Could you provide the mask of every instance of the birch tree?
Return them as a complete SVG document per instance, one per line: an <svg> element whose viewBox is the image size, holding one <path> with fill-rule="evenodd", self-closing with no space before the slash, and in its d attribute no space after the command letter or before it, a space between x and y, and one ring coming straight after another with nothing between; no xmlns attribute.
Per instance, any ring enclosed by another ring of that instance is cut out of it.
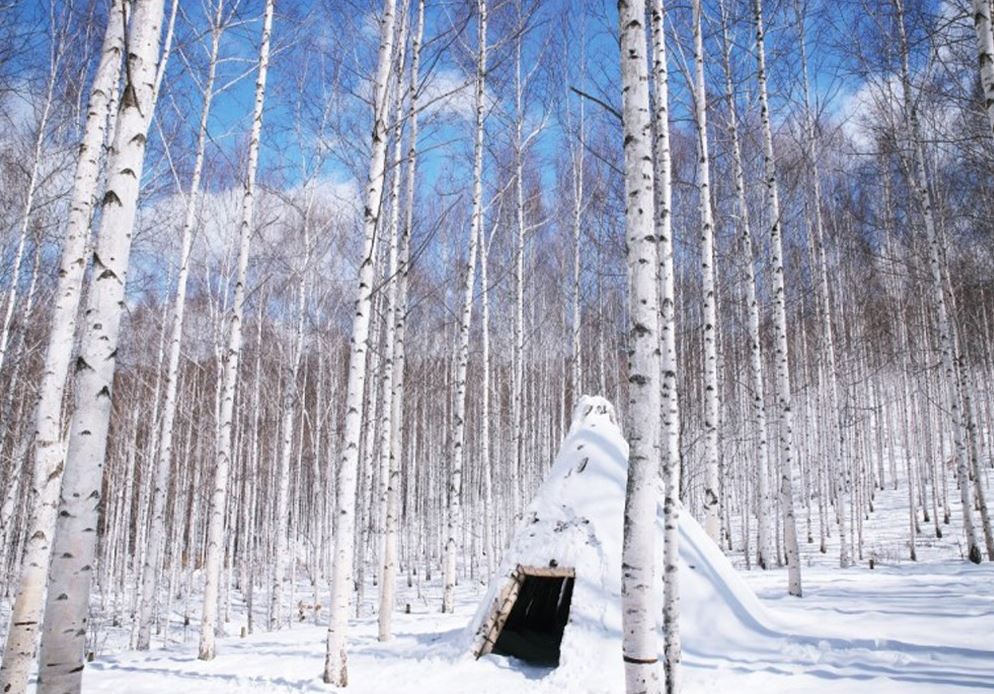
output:
<svg viewBox="0 0 994 694"><path fill-rule="evenodd" d="M526 442L524 413L526 392L524 363L525 356L525 261L526 239L529 230L526 212L525 175L525 157L532 143L544 126L544 120L526 133L526 109L525 98L538 66L537 62L526 72L524 68L523 46L532 14L526 10L521 0L516 0L513 45L514 62L512 83L514 108L512 149L513 153L514 215L516 242L514 253L514 293L515 299L512 354L512 421L511 426L512 466L515 482L512 504L516 516L521 512L524 454L523 450Z"/></svg>
<svg viewBox="0 0 994 694"><path fill-rule="evenodd" d="M905 21L903 0L892 0L896 13L901 65L900 74L904 122L912 158L910 182L924 221L931 283L931 300L935 309L936 330L947 396L948 411L951 420L963 517L963 526L967 547L967 556L973 563L981 563L981 556L973 516L973 497L969 480L969 465L963 409L958 386L955 346L947 302L941 264L942 250L936 225L919 122L912 94L909 49Z"/></svg>
<svg viewBox="0 0 994 694"><path fill-rule="evenodd" d="M626 692L650 694L661 691L657 662L656 617L655 532L658 444L660 413L657 254L654 220L652 140L646 49L644 0L619 0L619 8L625 171L625 229L628 282L629 325L628 346L629 391L628 412L629 461L625 504L622 556L622 647L625 670Z"/></svg>
<svg viewBox="0 0 994 694"><path fill-rule="evenodd" d="M396 278L396 302L393 316L394 324L393 364L395 372L391 402L389 465L387 481L380 591L380 607L378 615L378 638L382 641L392 637L392 615L396 598L397 547L398 541L398 516L400 509L400 464L404 449L404 406L406 347L405 342L408 305L408 278L411 260L411 240L415 199L415 180L417 156L419 72L425 17L425 0L417 0L417 18L411 46L412 55L408 89L408 147L406 155L406 177L405 214L400 232Z"/></svg>
<svg viewBox="0 0 994 694"><path fill-rule="evenodd" d="M714 217L711 198L710 161L707 126L707 102L705 82L701 0L693 0L692 7L693 14L694 70L693 98L697 138L698 169L697 180L701 228L700 241L702 280L704 335L704 438L705 442L704 527L711 539L718 544L721 536L719 490L719 452L718 429L719 401L718 364L716 332L717 326L717 309L715 291Z"/></svg>
<svg viewBox="0 0 994 694"><path fill-rule="evenodd" d="M154 77L171 109L157 108L123 316L121 316L85 649L97 657L128 636L140 646L174 642L200 630L196 622L208 552L215 560L215 633L243 613L246 634L300 620L321 623L323 594L339 570L329 676L347 680L348 618L377 604L381 640L396 636L400 610L452 600L456 578L485 583L526 499L545 476L584 383L625 404L633 435L632 476L656 485L654 580L635 583L649 539L631 501L626 545L626 657L617 664L661 691L680 690L681 512L704 518L717 497L722 548L746 558L747 568L788 562L795 532L807 532L803 557L844 547L851 561L920 554L934 525L948 551L971 548L962 536L961 489L980 550L994 544L985 498L993 431L994 313L990 312L988 121L979 113L975 35L956 18L905 7L903 39L893 1L850 15L853 53L825 43L830 27L795 20L791 2L781 16L778 62L761 72L764 104L753 75L754 4L688 3L681 19L688 89L671 90L663 0L644 1L652 29L650 111L634 110L651 125L622 146L621 102L609 100L621 61L583 38L599 9L526 0L452 7L394 0L388 67L378 96L370 64L367 79L354 68L378 48L327 40L370 20L345 2L288 12L301 20L287 49L286 73L267 76L266 137L274 124L275 158L242 278L245 336L230 408L224 412L246 158L223 128L252 86L206 88L213 51L220 84L256 78L260 18L245 15L245 1L191 6L165 0L164 44L174 15L178 65ZM57 276L59 216L72 204L70 133L83 128L108 2L77 3L49 120L28 231L19 255L13 316L0 387L0 597L19 590L23 556L34 562L51 529L39 536L31 488L57 489L74 402L61 384L48 410L55 447L36 475L27 464L34 442L37 392L58 344L64 365L77 356L69 328L48 324L48 293L81 276L90 252ZM51 55L47 38L7 50L10 13L0 11L0 118L19 125L0 134L1 330ZM620 273L627 252L618 229L622 205L644 224L651 214L656 259L629 267L634 281ZM360 171L369 237L355 280L342 289L342 249L361 246L351 185L337 171ZM627 364L657 359L657 443L646 444L641 404L652 384ZM485 51L483 165L479 189L472 171L477 151L478 42ZM637 303L647 274L657 301L655 356L640 350L648 330ZM706 343L702 261L721 262L715 273L712 370ZM13 11L27 39L48 36L47 3ZM828 59L844 94L853 68L861 87L842 110L817 63ZM223 503L212 502L222 424L228 428ZM356 118L373 101L375 141L354 142ZM621 161L653 169L626 197ZM100 137L84 162L95 162L90 199L102 194ZM198 260L185 232L221 247L218 255ZM704 446L713 429L720 433L717 484ZM719 410L712 420L705 376L717 375ZM451 476L457 417L461 420L458 491ZM711 251L701 245L702 206L710 202ZM533 135L558 96L559 126ZM363 372L359 411L345 353ZM784 397L793 412L786 464ZM785 480L799 495L792 527ZM709 83L704 53L723 62ZM351 478L347 432L359 450ZM681 131L670 112L697 118ZM366 313L363 339L345 346ZM22 568L43 578L49 560ZM330 538L353 554L332 557ZM212 52L213 25L226 31Z"/></svg>
<svg viewBox="0 0 994 694"><path fill-rule="evenodd" d="M156 601L156 590L165 535L165 515L169 473L172 462L180 358L194 227L197 217L201 195L201 184L208 134L208 122L215 90L214 86L223 30L224 0L218 0L211 24L208 71L203 90L203 95L194 160L189 189L184 197L185 208L180 237L179 265L171 319L172 325L165 382L165 393L160 423L158 450L153 475L151 521L141 578L138 624L137 650L146 650L150 647L153 609Z"/></svg>
<svg viewBox="0 0 994 694"><path fill-rule="evenodd" d="M304 348L304 326L306 315L308 288L307 278L310 262L310 229L313 192L307 189L304 194L304 207L302 217L302 239L304 250L302 258L296 270L295 305L292 317L294 328L289 354L285 356L284 383L281 406L281 439L276 476L275 525L275 537L269 615L269 630L276 630L283 625L283 583L285 578L290 495L290 469L293 450L294 420L301 396L298 383L301 359Z"/></svg>
<svg viewBox="0 0 994 694"><path fill-rule="evenodd" d="M992 26L992 6L989 0L973 0L973 18L978 44L978 61L986 111L991 127L991 132L994 136L994 26Z"/></svg>
<svg viewBox="0 0 994 694"><path fill-rule="evenodd" d="M661 353L660 367L661 451L664 498L664 596L663 615L664 637L664 686L667 694L679 692L679 665L681 660L679 574L680 467L681 463L675 311L675 279L673 254L672 205L672 160L669 119L669 75L663 0L653 0L651 8L651 24L653 47L653 77L655 92L653 120L654 124L655 228L658 244L658 282Z"/></svg>
<svg viewBox="0 0 994 694"><path fill-rule="evenodd" d="M827 447L830 457L828 468L833 487L839 533L840 552L839 561L841 569L851 564L847 527L847 512L845 500L848 484L848 471L842 455L846 448L840 408L840 397L831 294L829 288L829 276L822 208L821 172L817 144L816 125L812 111L806 43L805 18L799 3L795 6L799 27L798 48L800 57L804 114L804 152L810 180L810 205L814 223L809 223L812 241L820 319L822 332L825 376L828 382L828 442Z"/></svg>
<svg viewBox="0 0 994 694"><path fill-rule="evenodd" d="M571 386L573 402L577 403L583 392L582 317L581 306L582 302L581 289L582 265L581 241L584 206L585 151L587 136L584 103L584 98L579 98L577 105L577 122L574 129L572 121L572 111L567 103L566 109L570 170L572 181L572 231L573 247L572 330L572 351ZM585 89L586 37L586 26L581 29L579 62L581 87Z"/></svg>
<svg viewBox="0 0 994 694"><path fill-rule="evenodd" d="M783 528L783 537L788 569L788 593L799 598L802 593L800 562L793 497L793 472L795 453L791 383L789 361L781 211L768 94L762 0L754 0L753 5L757 60L757 79L759 90L760 114L763 136L766 195L770 231L774 313L776 386L780 417L780 498Z"/></svg>
<svg viewBox="0 0 994 694"><path fill-rule="evenodd" d="M75 170L53 307L49 321L49 334L35 412L34 461L30 494L27 539L15 601L12 608L0 676L0 690L18 692L25 689L33 665L43 606L43 590L48 571L52 537L55 527L64 453L61 412L86 264L86 251L94 205L97 196L105 138L112 100L119 79L124 40L123 0L114 0L110 6L98 64L90 89L84 128Z"/></svg>
<svg viewBox="0 0 994 694"><path fill-rule="evenodd" d="M331 611L326 644L326 655L323 678L326 683L341 687L348 685L346 636L351 595L353 591L355 512L359 447L363 414L363 398L366 376L365 366L374 279L374 242L380 215L386 158L387 132L388 78L394 50L395 0L385 0L381 17L377 65L373 87L373 118L371 134L371 154L366 182L362 250L359 260L358 285L350 346L343 447L339 466L336 493L337 520L335 524L334 557L331 590Z"/></svg>
<svg viewBox="0 0 994 694"><path fill-rule="evenodd" d="M405 79L406 73L406 52L409 17L405 7L401 7L395 66L391 76L394 81L393 94L394 119L391 127L393 134L392 175L389 198L389 215L386 234L386 308L384 318L383 358L379 420L379 449L373 457L378 467L378 516L376 520L377 540L378 579L381 596L386 578L385 574L386 530L390 490L392 427L391 421L394 411L392 400L394 394L396 318L398 297L397 288L397 275L399 267L399 238L404 152L403 148ZM384 633L379 633L380 640L385 640ZM380 611L386 606L381 601Z"/></svg>
<svg viewBox="0 0 994 694"><path fill-rule="evenodd" d="M106 191L102 200L102 215L98 237L93 254L91 278L83 320L81 345L75 368L75 393L47 591L40 655L38 692L51 693L80 692L89 614L89 599L96 551L102 477L112 405L114 372L129 260L149 123L154 109L153 86L159 57L163 0L143 0L135 3L127 41L128 51L124 83L112 146L108 157Z"/></svg>
<svg viewBox="0 0 994 694"><path fill-rule="evenodd" d="M725 85L728 113L728 126L731 143L734 184L738 217L739 237L743 257L745 298L748 316L750 386L756 441L756 464L755 468L757 532L756 558L761 569L769 568L773 560L770 542L769 511L772 505L769 490L769 450L763 368L763 355L758 296L759 290L749 208L746 195L746 182L738 124L736 97L732 78L731 45L725 3L720 2Z"/></svg>
<svg viewBox="0 0 994 694"><path fill-rule="evenodd" d="M198 658L202 660L212 660L216 655L215 634L223 552L225 514L227 502L227 490L233 450L233 409L242 344L242 329L249 257L255 207L256 180L270 51L270 46L274 8L274 0L266 0L264 12L249 143L246 175L241 205L241 217L239 227L239 241L234 294L227 322L227 342L223 353L214 473L211 486L205 567L204 593Z"/></svg>
<svg viewBox="0 0 994 694"><path fill-rule="evenodd" d="M372 460L377 469L378 486L375 492L377 500L377 516L374 523L379 574L377 580L382 590L384 565L382 560L385 549L385 530L389 491L392 402L395 373L395 346L397 299L397 276L399 257L398 240L403 167L404 85L408 23L407 8L402 6L399 11L400 17L395 64L391 76L394 82L392 107L394 111L393 123L388 126L393 133L391 165L393 171L388 199L389 213L386 226L385 283L381 290L386 292L383 322L381 381L370 390L380 389L380 399L377 449L373 454Z"/></svg>
<svg viewBox="0 0 994 694"><path fill-rule="evenodd" d="M457 537L462 525L461 503L465 432L466 400L466 379L469 357L469 345L477 251L480 242L483 212L482 189L485 119L485 107L484 100L487 65L487 0L477 0L478 20L477 24L478 40L474 104L473 191L469 245L465 270L464 296L459 326L459 340L456 373L456 390L450 446L451 471L448 492L447 536L445 548L443 612L454 612L454 593L456 581Z"/></svg>

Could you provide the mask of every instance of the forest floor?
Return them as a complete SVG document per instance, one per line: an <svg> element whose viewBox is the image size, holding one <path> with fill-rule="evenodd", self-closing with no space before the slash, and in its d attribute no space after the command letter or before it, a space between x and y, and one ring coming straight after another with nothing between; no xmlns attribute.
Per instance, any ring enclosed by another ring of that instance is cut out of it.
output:
<svg viewBox="0 0 994 694"><path fill-rule="evenodd" d="M719 658L684 654L684 692L752 692L927 693L994 690L994 563L975 567L961 562L923 563L875 568L828 569L817 567L805 572L806 596L801 600L784 598L782 572L750 572L748 579L781 624L794 626L797 633L823 635L817 640L804 639L775 658L754 659L750 653L728 653ZM443 615L426 606L395 618L396 638L389 643L377 643L374 615L356 621L350 636L350 691L366 693L438 693L588 692L580 682L546 677L550 672L496 655L477 660L457 651L482 589L463 587L455 614ZM83 691L97 693L184 693L329 691L321 681L326 630L323 626L297 625L287 631L221 639L213 662L197 661L195 630L184 645L142 654L125 652L98 658L86 668ZM862 645L839 650L838 639L859 639Z"/></svg>
<svg viewBox="0 0 994 694"><path fill-rule="evenodd" d="M779 652L751 650L684 653L684 692L763 692L920 693L994 691L994 562L974 566L962 560L962 534L953 494L950 498L953 514L942 539L935 539L933 526L925 526L917 545L919 562L908 561L906 487L878 492L875 512L866 520L864 558L848 569L838 569L837 537L830 538L825 555L817 551L817 544L802 544L804 598L786 597L786 570L740 571L767 611L776 632L757 633L757 641L774 634L784 646ZM237 636L244 621L244 606L235 602L227 637L219 640L217 658L210 662L197 661L197 623L173 627L171 646L144 653L127 652L125 630L106 629L96 659L86 667L83 691L102 694L180 692L189 693L330 691L321 681L326 626L298 623L278 632ZM349 691L385 693L598 692L603 690L506 657L492 655L477 661L465 652L465 630L486 587L474 582L464 582L459 590L457 611L449 615L438 614L438 585L422 585L422 600L401 594L401 602L412 600L411 614L396 614L394 639L386 644L376 641L376 617L371 607L350 629ZM730 557L740 569L745 562L740 553ZM373 587L366 592L368 601L377 594ZM875 556L875 568L869 568L869 556ZM803 537L804 512L799 513Z"/></svg>

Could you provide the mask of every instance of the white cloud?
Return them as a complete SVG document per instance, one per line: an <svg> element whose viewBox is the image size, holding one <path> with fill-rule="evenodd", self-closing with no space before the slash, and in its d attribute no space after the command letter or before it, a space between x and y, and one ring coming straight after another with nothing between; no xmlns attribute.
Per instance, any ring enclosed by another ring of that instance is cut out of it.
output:
<svg viewBox="0 0 994 694"><path fill-rule="evenodd" d="M305 204L305 195L312 195L312 233L316 242L320 241L317 235L353 229L361 210L358 182L351 180L322 178L278 193L258 189L254 214L253 258L282 255L288 257L300 249L296 233ZM233 269L239 241L243 191L240 186L220 191L208 191L201 195L199 215L195 223L191 270L195 276L202 276L205 267L221 267L225 272ZM175 194L143 207L140 213L139 228L145 230L136 239L136 256L133 261L139 274L157 276L159 281L175 276L179 255L180 232L186 203L184 196ZM327 244L316 243L318 247L328 248Z"/></svg>
<svg viewBox="0 0 994 694"><path fill-rule="evenodd" d="M859 151L872 151L875 146L874 129L880 124L881 116L889 113L891 120L901 111L894 88L900 88L894 75L881 79L876 78L865 81L856 90L842 95L835 110L843 132Z"/></svg>
<svg viewBox="0 0 994 694"><path fill-rule="evenodd" d="M472 121L475 113L475 83L459 70L452 68L439 69L432 74L424 86L419 97L419 102L425 106L424 112L425 116L452 116L467 121ZM490 99L490 95L485 95L485 101Z"/></svg>

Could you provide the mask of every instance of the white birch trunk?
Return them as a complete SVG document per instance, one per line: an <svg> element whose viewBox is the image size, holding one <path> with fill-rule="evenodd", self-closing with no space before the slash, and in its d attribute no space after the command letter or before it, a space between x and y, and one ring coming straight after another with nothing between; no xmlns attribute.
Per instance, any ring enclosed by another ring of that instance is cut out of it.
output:
<svg viewBox="0 0 994 694"><path fill-rule="evenodd" d="M250 244L252 234L257 173L274 7L274 0L266 0L264 14L249 145L245 186L243 195L239 233L239 246L234 293L228 325L227 345L223 353L215 464L211 487L207 536L203 606L198 657L203 661L215 658L215 637L221 568L224 550L224 522L227 503L227 488L233 450L233 411L242 341L242 328Z"/></svg>
<svg viewBox="0 0 994 694"><path fill-rule="evenodd" d="M992 27L992 6L989 0L973 0L974 18L974 25L977 36L978 46L978 61L986 111L990 123L992 136L994 133L994 27Z"/></svg>
<svg viewBox="0 0 994 694"><path fill-rule="evenodd" d="M663 0L652 0L651 13L653 52L655 155L655 228L658 244L658 280L661 351L660 377L661 418L660 449L664 494L664 575L665 579L663 613L664 635L664 686L667 694L679 691L681 653L682 649L679 626L680 604L678 564L679 560L680 468L680 425L677 386L677 359L675 313L675 279L673 263L672 202L672 161L670 145L669 116L668 61L664 26L665 18Z"/></svg>
<svg viewBox="0 0 994 694"><path fill-rule="evenodd" d="M380 592L380 607L378 617L378 636L381 641L392 638L392 615L396 599L397 552L398 539L397 530L400 507L400 466L403 453L404 415L404 400L406 315L408 308L408 279L410 260L410 247L415 199L415 184L417 141L417 97L419 86L420 54L423 36L425 0L418 0L416 28L412 36L412 54L408 91L408 149L406 157L406 186L405 215L400 234L396 275L396 301L393 315L394 325L393 361L394 374L391 401L389 464L387 482Z"/></svg>
<svg viewBox="0 0 994 694"><path fill-rule="evenodd" d="M161 86L172 50L175 32L175 26L180 0L172 0L171 7L166 25L166 29L161 54L156 72L153 90L153 102L157 102Z"/></svg>
<svg viewBox="0 0 994 694"><path fill-rule="evenodd" d="M962 413L967 447L969 476L972 480L975 506L979 513L981 529L989 561L994 561L994 539L984 489L984 478L981 471L980 462L981 453L978 444L976 428L976 418L974 410L975 387L968 371L967 356L960 347L956 323L951 321L953 350L956 357L957 384L962 400ZM950 314L956 315L955 295L950 282L949 291ZM946 281L950 280L944 249L941 261L943 277Z"/></svg>
<svg viewBox="0 0 994 694"><path fill-rule="evenodd" d="M138 614L137 650L146 650L150 647L152 618L163 545L165 538L165 513L169 473L172 459L174 428L177 400L178 377L191 249L201 190L201 181L207 141L207 127L211 107L222 28L223 0L218 0L211 30L211 45L207 79L203 91L203 103L200 118L194 163L189 190L186 195L184 220L181 232L179 266L172 315L172 325L167 366L165 395L160 426L158 451L154 461L151 521L141 578L141 596Z"/></svg>
<svg viewBox="0 0 994 694"><path fill-rule="evenodd" d="M814 238L812 251L815 268L826 372L828 383L828 420L826 424L829 434L828 446L830 478L835 489L836 514L839 527L840 549L839 562L841 568L847 568L851 563L846 523L845 492L850 485L848 469L842 455L846 447L840 409L840 388L837 373L836 353L832 314L831 294L829 289L827 256L824 239L821 181L816 142L816 129L812 112L804 24L805 18L802 11L798 5L799 45L804 103L805 153L809 170L814 220L811 230Z"/></svg>
<svg viewBox="0 0 994 694"><path fill-rule="evenodd" d="M521 38L519 34L515 42L514 89L515 93L514 154L515 205L516 240L514 259L515 300L512 357L512 429L511 504L514 519L522 510L523 453L524 443L524 288L525 210L523 172L523 138L524 112L521 67ZM520 15L521 5L519 0L517 8Z"/></svg>
<svg viewBox="0 0 994 694"><path fill-rule="evenodd" d="M704 64L701 0L692 0L695 77L693 98L697 136L699 209L701 224L700 247L701 256L704 334L704 447L705 469L703 498L704 528L713 541L720 542L719 465L718 417L719 413L719 397L716 331L717 327L717 310L715 293L714 242L714 220L710 189L710 164L707 125L707 109Z"/></svg>
<svg viewBox="0 0 994 694"><path fill-rule="evenodd" d="M568 132L573 194L572 220L573 258L572 317L572 358L571 381L572 400L574 407L583 393L582 327L581 294L582 259L581 254L582 217L584 209L584 192L586 137L584 99L580 98L578 102L578 124L575 138ZM581 54L579 60L582 71L585 64L585 44L586 38L585 33L581 38ZM567 104L567 115L571 114ZM583 77L581 73L581 86Z"/></svg>
<svg viewBox="0 0 994 694"><path fill-rule="evenodd" d="M788 569L788 593L799 598L802 593L800 562L793 498L793 470L795 454L790 370L789 365L782 230L782 224L767 86L765 46L765 32L763 24L762 0L754 0L753 6L757 54L759 95L764 142L764 162L771 241L771 257L773 281L774 323L776 336L775 351L777 396L780 412L780 497L784 544Z"/></svg>
<svg viewBox="0 0 994 694"><path fill-rule="evenodd" d="M382 350L384 357L382 372L379 441L379 450L375 457L379 470L377 534L376 550L377 554L379 604L378 615L378 639L382 641L389 639L389 633L383 630L383 612L392 612L392 602L386 604L383 599L386 581L390 582L393 593L396 575L386 576L387 570L396 571L396 566L386 567L386 530L390 490L393 401L394 391L396 318L398 293L397 278L399 257L398 238L400 217L403 151L404 84L408 22L407 12L401 11L401 21L397 39L398 48L395 69L393 140L393 173L389 198L390 210L387 235L387 249L385 331Z"/></svg>
<svg viewBox="0 0 994 694"><path fill-rule="evenodd" d="M660 691L656 629L656 559L655 522L657 505L660 405L660 368L656 238L654 224L652 129L649 106L644 0L619 0L625 171L626 231L629 320L628 350L629 392L627 431L630 445L624 519L622 558L622 645L627 693L653 694Z"/></svg>
<svg viewBox="0 0 994 694"><path fill-rule="evenodd" d="M155 383L151 397L153 405L150 415L151 429L147 446L143 458L144 462L138 498L138 524L136 529L131 560L134 579L131 583L133 600L129 606L131 616L136 618L142 597L141 574L143 564L147 557L148 546L147 535L149 526L148 519L151 512L149 501L151 497L154 474L154 462L158 454L159 440L157 424L159 420L160 396L163 380L163 368L168 320L167 316L168 310L164 302L162 310L162 315L155 369ZM130 639L133 648L137 642L139 627L138 618L132 619Z"/></svg>
<svg viewBox="0 0 994 694"><path fill-rule="evenodd" d="M246 479L249 486L244 530L246 534L245 541L244 571L247 577L247 586L243 586L246 603L246 630L249 635L254 632L254 607L255 559L257 552L255 538L255 531L258 524L256 507L260 482L258 473L259 465L259 428L261 404L261 382L263 331L263 317L266 301L264 296L260 299L257 317L254 374L254 384L252 400L250 445L247 452Z"/></svg>
<svg viewBox="0 0 994 694"><path fill-rule="evenodd" d="M754 250L741 147L738 131L738 119L731 64L731 42L728 33L728 20L721 2L723 55L726 95L728 106L729 131L732 147L734 180L745 274L745 296L748 314L751 398L756 436L756 465L755 469L757 532L756 559L761 569L768 569L772 563L770 523L768 514L772 507L768 483L769 452L766 408L764 390L762 340L760 330L760 311L757 297L758 289Z"/></svg>
<svg viewBox="0 0 994 694"><path fill-rule="evenodd" d="M481 584L489 581L496 568L496 560L492 529L495 525L490 421L491 375L490 320L490 300L488 284L488 257L493 231L488 238L480 238L481 319L482 326L481 347L481 362L482 366L480 412L480 460L479 473L482 478L482 508L480 537L484 556L484 567L485 575L481 577Z"/></svg>
<svg viewBox="0 0 994 694"><path fill-rule="evenodd" d="M969 477L969 463L962 403L957 382L955 345L946 298L941 264L942 252L934 218L931 193L929 189L924 151L919 125L911 91L908 41L904 24L904 0L893 0L896 10L902 64L901 73L904 113L913 159L910 181L923 216L927 242L932 300L936 316L936 328L942 364L942 373L946 388L955 451L963 517L963 525L968 557L973 563L980 563L981 555L973 519L973 502Z"/></svg>
<svg viewBox="0 0 994 694"><path fill-rule="evenodd" d="M152 92L156 63L159 56L163 0L147 0L136 3L128 38L127 77L119 109L116 131L108 160L107 190L103 198L101 224L95 250L79 355L75 368L75 408L71 424L47 591L39 670L39 691L49 694L80 691L89 613L89 599L96 549L100 495L112 401L114 369L134 222L136 215L148 128L153 112Z"/></svg>
<svg viewBox="0 0 994 694"><path fill-rule="evenodd" d="M25 689L34 661L56 515L64 454L61 412L86 264L86 251L94 202L97 194L109 107L119 78L124 39L121 0L115 0L110 9L98 66L91 86L86 119L74 176L67 224L49 326L49 334L35 414L34 463L28 506L27 542L11 615L0 675L0 691L20 692Z"/></svg>
<svg viewBox="0 0 994 694"><path fill-rule="evenodd" d="M484 94L487 65L487 6L485 0L478 0L478 48L474 102L475 116L472 213L468 255L465 276L464 296L459 329L459 340L456 373L456 389L450 445L450 475L448 490L447 532L445 546L442 612L453 613L458 543L457 534L462 527L461 499L465 436L466 396L466 380L469 357L469 343L478 245L481 241L483 208L482 192L485 118Z"/></svg>
<svg viewBox="0 0 994 694"><path fill-rule="evenodd" d="M374 277L374 242L381 204L387 145L386 118L388 77L393 55L395 15L395 0L385 0L380 24L380 41L375 79L370 163L367 177L363 229L363 245L359 268L358 284L350 347L343 448L339 468L336 494L337 520L335 524L334 560L331 589L331 610L326 647L326 656L323 678L326 683L341 687L348 685L346 642L349 608L353 587L356 488L360 435L363 416L363 398L366 375L365 367Z"/></svg>
<svg viewBox="0 0 994 694"><path fill-rule="evenodd" d="M297 299L294 336L290 354L286 357L281 409L281 442L276 474L275 537L269 616L269 631L281 629L283 622L283 584L286 565L290 466L293 449L294 417L300 397L297 384L304 345L304 323L306 315L307 289L306 277L310 260L310 210L313 198L312 193L307 190L303 222L303 239L305 253L297 273Z"/></svg>

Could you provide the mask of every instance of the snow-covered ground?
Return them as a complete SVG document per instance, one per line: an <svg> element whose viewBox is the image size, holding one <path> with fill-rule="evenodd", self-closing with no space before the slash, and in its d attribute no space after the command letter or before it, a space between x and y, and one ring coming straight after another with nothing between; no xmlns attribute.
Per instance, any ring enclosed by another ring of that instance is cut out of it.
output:
<svg viewBox="0 0 994 694"><path fill-rule="evenodd" d="M757 660L752 653L684 654L685 692L763 692L928 693L994 689L994 564L928 563L841 571L817 567L805 571L806 595L802 600L784 598L783 576L779 571L749 573L746 578L785 632L799 635L785 638L783 651ZM587 692L583 682L564 681L505 657L489 656L478 661L459 651L462 633L483 592L482 586L462 586L455 615L438 614L435 603L418 605L396 617L396 638L387 644L376 642L376 617L368 615L355 623L350 654L350 692L501 692ZM196 631L184 645L145 654L125 653L100 657L86 667L84 691L105 693L183 693L329 691L321 681L325 631L324 626L296 625L287 631L221 639L216 660L208 663L196 660Z"/></svg>
<svg viewBox="0 0 994 694"><path fill-rule="evenodd" d="M994 690L994 563L973 566L961 560L961 533L956 508L941 540L925 525L916 563L908 562L906 492L903 485L877 493L874 513L865 521L866 552L854 567L838 569L837 537L832 539L824 556L813 545L803 544L805 597L787 598L785 570L735 572L693 522L681 530L685 546L684 584L690 597L685 603L684 692L759 692L925 693ZM622 690L619 637L574 639L569 654L595 664L593 671L566 667L549 670L528 666L511 658L491 655L476 661L468 652L466 628L488 588L475 582L462 583L454 615L439 614L441 589L436 579L419 590L402 587L401 603L410 602L412 613L396 615L394 640L377 643L375 615L369 606L351 628L349 691L430 693L609 692ZM214 662L196 660L197 624L173 628L174 646L142 654L125 652L113 645L123 639L110 633L101 652L85 671L84 687L87 692L181 692L189 693L330 691L322 682L325 626L297 624L280 632L221 638ZM236 600L228 633L238 634L244 617L244 607ZM732 555L732 563L742 566L743 557Z"/></svg>

